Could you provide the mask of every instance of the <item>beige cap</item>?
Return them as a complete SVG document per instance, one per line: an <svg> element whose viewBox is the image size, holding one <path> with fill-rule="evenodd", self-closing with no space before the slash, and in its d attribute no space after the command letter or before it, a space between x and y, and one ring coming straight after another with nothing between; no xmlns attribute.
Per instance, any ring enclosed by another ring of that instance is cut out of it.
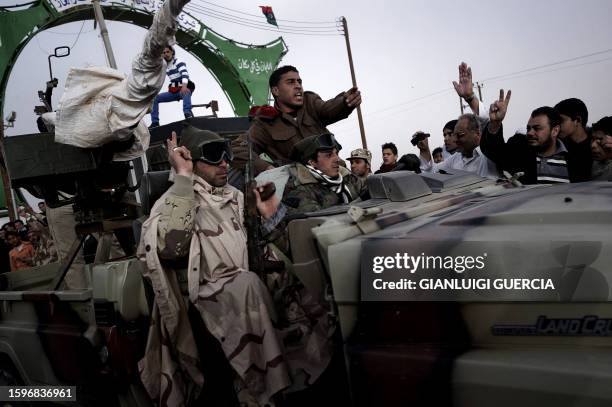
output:
<svg viewBox="0 0 612 407"><path fill-rule="evenodd" d="M351 152L350 157L347 158L347 160L358 159L362 159L366 160L369 164L371 164L372 154L368 149L360 148L359 148L352 151Z"/></svg>

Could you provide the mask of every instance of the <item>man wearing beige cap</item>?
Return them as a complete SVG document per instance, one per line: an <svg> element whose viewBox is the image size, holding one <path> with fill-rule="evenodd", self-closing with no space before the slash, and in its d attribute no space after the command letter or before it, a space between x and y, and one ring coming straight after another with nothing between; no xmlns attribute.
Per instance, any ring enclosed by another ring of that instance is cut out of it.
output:
<svg viewBox="0 0 612 407"><path fill-rule="evenodd" d="M371 164L372 156L371 152L367 149L359 148L352 151L350 155L347 159L351 164L351 172L356 176L365 181L367 176L371 174Z"/></svg>

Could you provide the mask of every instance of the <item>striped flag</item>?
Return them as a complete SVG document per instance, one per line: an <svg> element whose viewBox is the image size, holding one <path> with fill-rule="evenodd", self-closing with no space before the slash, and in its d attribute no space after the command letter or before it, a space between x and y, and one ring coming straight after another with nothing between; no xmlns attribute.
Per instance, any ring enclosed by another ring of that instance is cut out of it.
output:
<svg viewBox="0 0 612 407"><path fill-rule="evenodd" d="M267 20L268 23L277 27L278 27L275 16L273 12L272 7L268 6L259 6L262 10L262 12L265 16Z"/></svg>

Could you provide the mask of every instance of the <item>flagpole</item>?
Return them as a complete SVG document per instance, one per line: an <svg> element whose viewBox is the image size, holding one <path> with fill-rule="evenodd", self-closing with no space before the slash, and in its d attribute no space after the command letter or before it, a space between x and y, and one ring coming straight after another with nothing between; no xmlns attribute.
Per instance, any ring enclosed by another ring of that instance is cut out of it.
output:
<svg viewBox="0 0 612 407"><path fill-rule="evenodd" d="M343 26L343 33L345 37L346 44L349 62L353 87L357 88L356 78L354 70L354 66L353 62L348 30L347 21L345 17L341 17L341 21ZM357 113L360 131L362 144L363 148L367 149L367 144L362 116L361 107L357 105Z"/></svg>

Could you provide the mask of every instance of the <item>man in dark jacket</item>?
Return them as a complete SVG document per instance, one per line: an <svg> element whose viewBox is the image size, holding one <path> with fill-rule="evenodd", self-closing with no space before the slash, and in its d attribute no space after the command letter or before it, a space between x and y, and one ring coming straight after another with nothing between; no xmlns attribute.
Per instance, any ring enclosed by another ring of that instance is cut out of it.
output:
<svg viewBox="0 0 612 407"><path fill-rule="evenodd" d="M554 107L559 112L561 119L561 123L559 137L568 150L568 166L570 174L570 182L578 182L589 181L591 178L591 171L593 160L591 152L591 136L587 130L588 112L586 105L579 99L573 98L563 100Z"/></svg>
<svg viewBox="0 0 612 407"><path fill-rule="evenodd" d="M382 152L383 162L380 168L374 174L379 174L389 172L394 170L397 165L398 154L398 150L395 144L391 142L389 142L382 145Z"/></svg>
<svg viewBox="0 0 612 407"><path fill-rule="evenodd" d="M547 183L567 183L570 179L567 163L567 150L563 144L558 138L561 120L557 110L547 106L541 107L533 111L527 125L527 134L517 134L511 137L508 141L504 143L502 122L506 114L511 92L505 97L502 89L499 99L491 105L489 112L490 121L484 130L480 145L482 152L495 163L500 171L506 171L513 175L520 172L524 174L517 179L524 184Z"/></svg>
<svg viewBox="0 0 612 407"><path fill-rule="evenodd" d="M277 165L284 165L291 162L289 156L294 145L308 136L317 135L328 133L327 126L348 117L355 107L359 106L361 102L361 95L357 88L352 88L327 101L323 101L316 93L303 90L302 81L296 68L292 66L283 66L273 72L269 80L270 89L275 101L274 106L263 106L252 108L250 114L253 118L249 132L255 156L265 153ZM248 160L248 146L245 134L235 140L232 147L234 152L233 166L242 170ZM270 163L256 156L254 164L255 175L271 167Z"/></svg>

